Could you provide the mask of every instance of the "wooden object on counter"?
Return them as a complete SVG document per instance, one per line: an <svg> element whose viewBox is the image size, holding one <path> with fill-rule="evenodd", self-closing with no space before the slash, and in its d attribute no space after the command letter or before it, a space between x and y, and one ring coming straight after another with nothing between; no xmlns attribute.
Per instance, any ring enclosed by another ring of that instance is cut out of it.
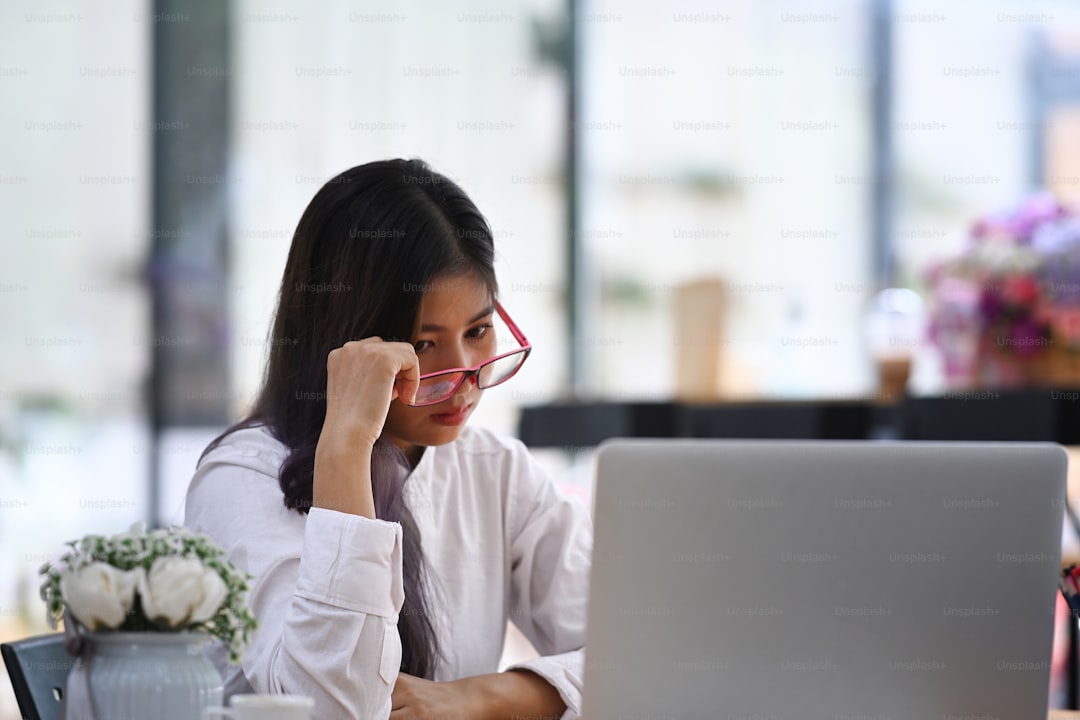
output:
<svg viewBox="0 0 1080 720"><path fill-rule="evenodd" d="M725 367L725 353L724 318L727 301L725 284L720 278L705 278L680 285L675 291L675 330L676 360L675 397L679 400L695 402L719 400L724 397L723 378Z"/></svg>

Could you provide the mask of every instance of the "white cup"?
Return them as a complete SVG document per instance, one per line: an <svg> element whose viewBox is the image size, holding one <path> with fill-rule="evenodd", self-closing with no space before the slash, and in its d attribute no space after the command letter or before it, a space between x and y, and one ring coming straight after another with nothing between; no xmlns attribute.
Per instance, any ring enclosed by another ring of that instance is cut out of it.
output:
<svg viewBox="0 0 1080 720"><path fill-rule="evenodd" d="M219 707L208 707L203 710L203 720L216 717L231 718L235 720L311 720L314 700L308 696L293 695L240 694L232 696L229 708Z"/></svg>

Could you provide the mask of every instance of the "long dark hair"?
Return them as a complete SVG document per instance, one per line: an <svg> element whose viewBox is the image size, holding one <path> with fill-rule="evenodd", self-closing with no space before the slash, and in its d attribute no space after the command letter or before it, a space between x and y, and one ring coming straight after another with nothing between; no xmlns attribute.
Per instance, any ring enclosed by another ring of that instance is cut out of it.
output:
<svg viewBox="0 0 1080 720"><path fill-rule="evenodd" d="M419 160L388 160L359 165L331 179L318 191L302 215L293 238L281 284L263 383L251 413L212 443L207 452L229 433L244 427L263 425L290 450L280 469L279 480L286 507L306 514L312 505L314 455L326 413L327 355L350 340L373 336L408 340L414 331L423 291L437 276L473 274L496 296L493 237L486 220L460 187ZM426 566L419 531L401 493L405 479L404 457L389 440L379 439L373 453L371 473L376 517L402 524L404 603L398 625L403 648L401 671L431 680L440 652L431 618Z"/></svg>

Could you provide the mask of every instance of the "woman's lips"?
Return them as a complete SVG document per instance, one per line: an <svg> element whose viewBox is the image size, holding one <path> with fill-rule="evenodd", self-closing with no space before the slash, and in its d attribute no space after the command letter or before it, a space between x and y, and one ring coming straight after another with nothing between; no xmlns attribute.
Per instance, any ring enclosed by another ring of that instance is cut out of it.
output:
<svg viewBox="0 0 1080 720"><path fill-rule="evenodd" d="M457 426L463 424L467 417L473 405L466 405L453 412L449 413L434 414L429 416L430 420L438 424L446 426Z"/></svg>

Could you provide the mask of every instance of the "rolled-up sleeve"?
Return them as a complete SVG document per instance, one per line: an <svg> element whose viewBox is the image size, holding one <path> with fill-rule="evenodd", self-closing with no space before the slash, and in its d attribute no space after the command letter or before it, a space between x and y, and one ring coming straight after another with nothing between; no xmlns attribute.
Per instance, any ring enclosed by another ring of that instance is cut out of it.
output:
<svg viewBox="0 0 1080 720"><path fill-rule="evenodd" d="M511 619L542 656L507 668L529 670L541 676L556 688L568 708L562 720L577 720L580 714L584 672L584 650L588 576L592 547L592 528L587 509L581 502L562 493L522 446L520 460L515 471L520 473L519 486L510 515L511 546Z"/></svg>
<svg viewBox="0 0 1080 720"><path fill-rule="evenodd" d="M385 719L390 715L391 693L400 667L401 646L397 623L403 600L402 575L402 532L401 525L314 507L306 517L283 507L280 492L269 492L267 482L277 488L277 480L253 458L236 462L215 461L211 452L199 467L188 491L185 524L210 536L224 548L230 561L253 576L248 602L260 625L240 662L243 674L256 692L302 694L315 698L315 718Z"/></svg>

